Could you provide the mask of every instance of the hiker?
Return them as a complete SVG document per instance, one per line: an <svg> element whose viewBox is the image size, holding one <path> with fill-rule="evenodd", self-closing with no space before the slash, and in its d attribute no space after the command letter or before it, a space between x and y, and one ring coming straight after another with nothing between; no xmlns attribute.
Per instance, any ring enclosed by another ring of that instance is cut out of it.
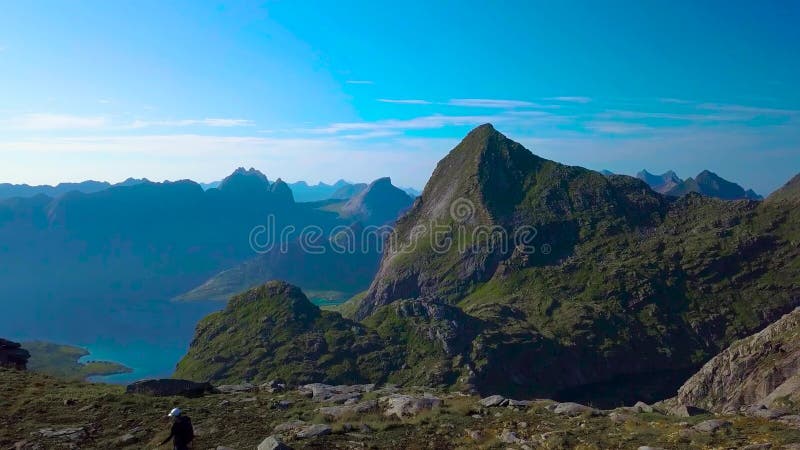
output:
<svg viewBox="0 0 800 450"><path fill-rule="evenodd" d="M171 439L173 439L174 450L188 450L190 442L193 440L194 434L190 418L182 413L180 408L174 407L169 413L167 417L171 419L172 425L170 434L160 445L167 443Z"/></svg>

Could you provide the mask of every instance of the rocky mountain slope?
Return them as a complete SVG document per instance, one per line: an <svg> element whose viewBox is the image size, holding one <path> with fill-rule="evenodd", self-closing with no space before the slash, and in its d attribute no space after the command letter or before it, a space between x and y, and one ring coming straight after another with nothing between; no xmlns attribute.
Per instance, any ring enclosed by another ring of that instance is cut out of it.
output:
<svg viewBox="0 0 800 450"><path fill-rule="evenodd" d="M544 396L614 402L667 397L702 364L734 340L754 332L800 303L800 247L800 217L795 209L767 203L727 201L690 194L676 200L659 195L632 177L610 176L541 159L485 124L474 130L439 163L421 197L398 222L392 241L399 243L384 254L378 274L366 294L354 300L353 317L379 328L380 309L408 299L457 308L475 326L466 345L458 346L437 365L444 372L437 379L464 380L482 392L496 392L523 397ZM524 252L512 245L505 248L498 240L534 226L535 236ZM435 226L451 230L442 244L431 231ZM489 227L500 234L491 237L481 233ZM431 334L450 335L444 329Z"/></svg>
<svg viewBox="0 0 800 450"><path fill-rule="evenodd" d="M800 307L756 334L737 341L709 361L678 390L677 403L692 405L718 412L737 412L744 406L760 405L773 409L789 408L800 413Z"/></svg>
<svg viewBox="0 0 800 450"><path fill-rule="evenodd" d="M771 202L779 202L796 203L800 202L800 174L797 174L783 186L769 196L767 200Z"/></svg>
<svg viewBox="0 0 800 450"><path fill-rule="evenodd" d="M385 352L383 340L376 333L355 322L342 318L339 314L321 310L312 304L297 287L281 282L271 282L233 297L223 311L209 315L199 323L188 353L177 366L175 377L199 380L240 380L263 381L278 378L299 383L311 382L352 383L383 380L390 371L381 356Z"/></svg>

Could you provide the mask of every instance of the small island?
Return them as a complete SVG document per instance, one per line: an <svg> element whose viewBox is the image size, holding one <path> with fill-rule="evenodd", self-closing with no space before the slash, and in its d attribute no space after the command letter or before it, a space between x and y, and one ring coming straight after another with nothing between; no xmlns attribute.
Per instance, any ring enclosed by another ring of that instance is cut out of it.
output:
<svg viewBox="0 0 800 450"><path fill-rule="evenodd" d="M102 376L129 373L133 370L121 364L107 361L94 361L80 362L81 358L90 354L86 349L74 346L40 341L23 342L23 348L29 351L31 355L28 365L28 370L46 374L63 379L84 381L93 376Z"/></svg>

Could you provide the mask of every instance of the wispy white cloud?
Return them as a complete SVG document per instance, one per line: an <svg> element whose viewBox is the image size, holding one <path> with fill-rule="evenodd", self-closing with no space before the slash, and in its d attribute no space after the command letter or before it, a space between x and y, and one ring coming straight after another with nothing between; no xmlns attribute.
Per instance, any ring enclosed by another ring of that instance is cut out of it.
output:
<svg viewBox="0 0 800 450"><path fill-rule="evenodd" d="M701 109L728 112L741 113L753 115L779 115L783 116L796 115L800 114L800 111L787 109L761 107L757 107L744 105L712 103L700 103L697 107Z"/></svg>
<svg viewBox="0 0 800 450"><path fill-rule="evenodd" d="M649 126L638 124L622 122L604 121L595 121L587 124L586 128L593 131L604 134L634 134L646 132L652 129Z"/></svg>
<svg viewBox="0 0 800 450"><path fill-rule="evenodd" d="M374 82L370 80L347 80L346 82L347 84L366 85L370 85L374 84Z"/></svg>
<svg viewBox="0 0 800 450"><path fill-rule="evenodd" d="M557 97L550 97L545 99L547 100L583 104L591 102L593 100L589 97L581 96L559 96Z"/></svg>
<svg viewBox="0 0 800 450"><path fill-rule="evenodd" d="M470 116L431 115L408 119L391 119L368 122L350 122L334 123L324 127L296 131L304 131L319 134L334 134L344 132L360 131L365 132L393 130L434 129L450 126L476 125L496 120L497 116L484 115Z"/></svg>
<svg viewBox="0 0 800 450"><path fill-rule="evenodd" d="M101 128L109 124L108 118L97 116L84 116L61 114L37 113L35 114L26 114L14 117L8 119L0 120L0 126L5 129L34 131L55 130L80 130Z"/></svg>
<svg viewBox="0 0 800 450"><path fill-rule="evenodd" d="M242 119L220 118L206 118L204 119L193 119L171 120L149 121L137 120L128 125L132 128L161 127L178 127L195 126L218 127L235 127L254 126L253 120Z"/></svg>
<svg viewBox="0 0 800 450"><path fill-rule="evenodd" d="M433 103L427 100L417 99L384 99L378 99L378 101L383 103L400 104L429 105Z"/></svg>
<svg viewBox="0 0 800 450"><path fill-rule="evenodd" d="M503 108L507 109L531 107L535 107L542 106L532 102L520 100L489 99L463 98L461 99L452 99L446 104L453 106L484 108Z"/></svg>

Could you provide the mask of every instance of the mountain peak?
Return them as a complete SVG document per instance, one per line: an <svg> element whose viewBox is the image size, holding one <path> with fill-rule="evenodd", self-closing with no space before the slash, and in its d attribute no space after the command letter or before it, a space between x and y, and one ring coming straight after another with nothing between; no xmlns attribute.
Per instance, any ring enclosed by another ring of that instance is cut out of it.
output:
<svg viewBox="0 0 800 450"><path fill-rule="evenodd" d="M229 176L222 180L218 188L220 191L235 192L265 192L269 190L270 185L266 176L261 172L253 168L247 169L239 167Z"/></svg>
<svg viewBox="0 0 800 450"><path fill-rule="evenodd" d="M286 203L294 203L294 199L292 191L288 184L284 182L281 178L279 178L271 185L270 190L277 199Z"/></svg>
<svg viewBox="0 0 800 450"><path fill-rule="evenodd" d="M404 211L413 202L413 198L404 191L392 185L390 177L383 177L373 181L364 189L348 200L342 208L341 212L343 216L361 220L373 224L381 225L395 220L400 212Z"/></svg>

